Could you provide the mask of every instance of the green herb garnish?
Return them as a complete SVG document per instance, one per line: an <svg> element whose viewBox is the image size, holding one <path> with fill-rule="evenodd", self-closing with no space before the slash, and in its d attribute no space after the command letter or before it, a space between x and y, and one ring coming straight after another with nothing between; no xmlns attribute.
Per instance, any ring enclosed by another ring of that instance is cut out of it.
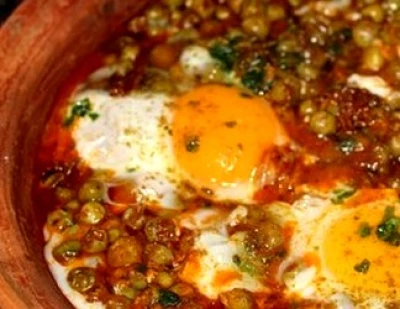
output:
<svg viewBox="0 0 400 309"><path fill-rule="evenodd" d="M252 92L257 94L261 91L269 90L272 85L272 81L265 81L265 69L266 63L264 59L260 58L255 58L250 65L248 70L242 75L241 79L242 85L251 90Z"/></svg>
<svg viewBox="0 0 400 309"><path fill-rule="evenodd" d="M180 296L175 293L167 290L161 289L159 292L159 297L158 301L163 307L172 306L178 305L181 301Z"/></svg>
<svg viewBox="0 0 400 309"><path fill-rule="evenodd" d="M252 276L255 275L256 271L255 266L251 263L247 261L242 260L239 255L234 255L232 258L232 262L238 267L240 271L247 273Z"/></svg>
<svg viewBox="0 0 400 309"><path fill-rule="evenodd" d="M376 232L377 237L390 245L395 246L400 246L400 235L399 231L400 223L400 217L395 216L395 207L386 207L385 212L383 218L381 222L377 227Z"/></svg>
<svg viewBox="0 0 400 309"><path fill-rule="evenodd" d="M297 52L285 52L279 54L279 65L280 69L285 70L294 68L301 63L304 59L303 55L301 53Z"/></svg>
<svg viewBox="0 0 400 309"><path fill-rule="evenodd" d="M337 56L341 55L343 51L343 47L347 41L349 41L352 37L352 29L350 28L343 28L336 32L332 35L331 43L328 47L328 52L333 56Z"/></svg>
<svg viewBox="0 0 400 309"><path fill-rule="evenodd" d="M92 111L92 105L89 99L87 98L83 98L85 99L78 100L74 102L67 116L64 120L63 125L66 126L70 126L75 120L75 119L80 117L82 118L87 116L93 121L95 121L99 116L100 115Z"/></svg>
<svg viewBox="0 0 400 309"><path fill-rule="evenodd" d="M370 267L370 263L369 260L365 259L363 261L358 264L357 263L354 267L354 270L360 273L366 274L368 271Z"/></svg>
<svg viewBox="0 0 400 309"><path fill-rule="evenodd" d="M241 79L243 85L248 88L254 92L256 92L260 91L261 86L264 80L264 72L260 70L250 70L243 75Z"/></svg>
<svg viewBox="0 0 400 309"><path fill-rule="evenodd" d="M353 195L356 191L356 189L350 187L346 187L346 188L337 189L333 191L333 195L334 195L331 199L332 203L336 204L340 204L344 202L344 200L348 198Z"/></svg>
<svg viewBox="0 0 400 309"><path fill-rule="evenodd" d="M237 121L227 121L226 123L225 121L225 126L229 128L233 128L237 125Z"/></svg>
<svg viewBox="0 0 400 309"><path fill-rule="evenodd" d="M371 227L368 223L364 222L360 224L358 232L359 236L363 238L370 236L372 228Z"/></svg>
<svg viewBox="0 0 400 309"><path fill-rule="evenodd" d="M188 152L192 152L193 153L198 151L200 146L200 142L198 136L190 136L185 139L185 147Z"/></svg>
<svg viewBox="0 0 400 309"><path fill-rule="evenodd" d="M345 139L339 142L339 147L342 152L346 154L348 154L352 152L356 149L357 145L357 141L351 138L347 138L349 139Z"/></svg>
<svg viewBox="0 0 400 309"><path fill-rule="evenodd" d="M237 53L234 48L233 44L229 44L215 43L210 49L210 55L221 63L222 68L227 71L231 71L232 70L237 59Z"/></svg>

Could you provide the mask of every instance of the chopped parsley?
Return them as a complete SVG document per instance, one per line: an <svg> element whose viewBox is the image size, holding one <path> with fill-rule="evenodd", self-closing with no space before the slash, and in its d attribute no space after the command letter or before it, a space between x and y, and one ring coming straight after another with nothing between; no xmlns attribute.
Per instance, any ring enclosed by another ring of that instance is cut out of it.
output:
<svg viewBox="0 0 400 309"><path fill-rule="evenodd" d="M354 270L357 272L365 274L367 273L370 267L370 263L369 260L365 259L363 259L363 261L359 263L354 266Z"/></svg>
<svg viewBox="0 0 400 309"><path fill-rule="evenodd" d="M210 48L210 55L215 59L219 61L222 67L225 71L230 71L232 70L237 59L237 53L234 48L232 43L228 44L216 43Z"/></svg>
<svg viewBox="0 0 400 309"><path fill-rule="evenodd" d="M339 148L343 153L348 154L355 151L357 147L357 141L352 138L348 138L339 142Z"/></svg>
<svg viewBox="0 0 400 309"><path fill-rule="evenodd" d="M371 235L371 231L372 229L370 225L368 223L364 222L360 224L359 228L358 233L361 238L363 238L367 237Z"/></svg>
<svg viewBox="0 0 400 309"><path fill-rule="evenodd" d="M279 64L280 69L285 70L292 69L294 68L304 60L304 58L302 54L298 52L284 52L279 54L279 61L278 66Z"/></svg>
<svg viewBox="0 0 400 309"><path fill-rule="evenodd" d="M353 195L356 191L356 189L349 187L344 187L346 188L337 189L333 191L333 196L331 199L332 203L336 204L340 204L344 202L344 200L348 198Z"/></svg>
<svg viewBox="0 0 400 309"><path fill-rule="evenodd" d="M243 85L257 95L261 91L269 91L272 86L272 81L265 81L265 69L266 63L264 59L260 58L256 58L250 65L249 69L241 76L241 81Z"/></svg>
<svg viewBox="0 0 400 309"><path fill-rule="evenodd" d="M175 293L174 292L162 289L159 292L159 297L158 301L163 307L172 306L178 305L181 301L180 296Z"/></svg>
<svg viewBox="0 0 400 309"><path fill-rule="evenodd" d="M227 121L226 123L225 121L225 126L229 128L233 128L237 125L237 121Z"/></svg>
<svg viewBox="0 0 400 309"><path fill-rule="evenodd" d="M347 27L342 29L341 29L333 34L331 41L332 42L328 47L328 52L333 56L337 56L341 55L343 51L343 47L347 41L349 41L352 37L352 29Z"/></svg>
<svg viewBox="0 0 400 309"><path fill-rule="evenodd" d="M67 116L64 120L63 125L66 126L70 126L75 120L75 119L80 117L82 118L87 116L88 117L93 121L94 121L99 117L98 113L93 112L92 108L92 104L88 98L83 98L85 99L78 100L74 102Z"/></svg>
<svg viewBox="0 0 400 309"><path fill-rule="evenodd" d="M126 170L126 172L131 173L132 173L138 170L138 168L136 167L127 167Z"/></svg>
<svg viewBox="0 0 400 309"><path fill-rule="evenodd" d="M190 136L185 139L185 147L187 151L193 153L198 151L200 146L199 136Z"/></svg>
<svg viewBox="0 0 400 309"><path fill-rule="evenodd" d="M238 267L240 271L247 273L252 276L255 275L256 271L255 266L251 263L249 261L245 261L241 259L239 255L235 254L232 258L232 262Z"/></svg>
<svg viewBox="0 0 400 309"><path fill-rule="evenodd" d="M381 240L387 243L392 246L400 246L400 235L399 231L400 223L400 217L396 216L394 212L395 212L395 207L386 207L385 212L383 218L381 222L377 227L376 232L377 237Z"/></svg>
<svg viewBox="0 0 400 309"><path fill-rule="evenodd" d="M260 91L261 86L264 80L264 71L260 70L251 69L242 76L241 80L243 85L247 88L248 88L254 92L256 92Z"/></svg>

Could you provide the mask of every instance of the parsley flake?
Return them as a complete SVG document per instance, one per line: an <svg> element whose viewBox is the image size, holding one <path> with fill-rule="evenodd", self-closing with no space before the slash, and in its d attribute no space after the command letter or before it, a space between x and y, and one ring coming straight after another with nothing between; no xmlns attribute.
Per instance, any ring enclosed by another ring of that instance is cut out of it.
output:
<svg viewBox="0 0 400 309"><path fill-rule="evenodd" d="M386 207L385 212L383 218L381 222L377 227L376 234L379 239L387 243L392 246L400 246L400 235L399 231L400 223L400 217L396 216L394 212L396 208L392 207Z"/></svg>
<svg viewBox="0 0 400 309"><path fill-rule="evenodd" d="M229 44L215 43L210 49L210 55L215 59L219 61L222 67L225 71L230 71L232 70L237 59L237 53L232 45L234 44Z"/></svg>
<svg viewBox="0 0 400 309"><path fill-rule="evenodd" d="M194 153L198 151L200 146L199 136L190 136L185 139L185 147L188 152Z"/></svg>
<svg viewBox="0 0 400 309"><path fill-rule="evenodd" d="M352 196L356 191L354 188L348 187L344 187L346 188L337 189L333 191L333 196L331 199L332 203L336 204L340 204L344 202L344 200Z"/></svg>
<svg viewBox="0 0 400 309"><path fill-rule="evenodd" d="M364 238L370 236L372 228L371 227L368 223L364 222L360 224L359 228L358 233L361 238Z"/></svg>
<svg viewBox="0 0 400 309"><path fill-rule="evenodd" d="M64 120L63 125L66 126L70 126L76 119L77 118L82 118L87 116L93 121L95 121L100 116L99 114L92 111L92 105L89 99L87 98L83 98L85 99L78 100L74 102L69 111L67 116Z"/></svg>
<svg viewBox="0 0 400 309"><path fill-rule="evenodd" d="M226 123L225 121L225 126L229 128L233 128L237 125L237 121L227 121Z"/></svg>
<svg viewBox="0 0 400 309"><path fill-rule="evenodd" d="M181 301L180 296L175 293L174 292L162 289L159 292L159 299L158 301L163 307L172 306L178 305Z"/></svg>
<svg viewBox="0 0 400 309"><path fill-rule="evenodd" d="M365 274L367 273L370 267L370 263L369 260L365 259L363 259L363 261L359 263L354 266L354 270L357 272Z"/></svg>

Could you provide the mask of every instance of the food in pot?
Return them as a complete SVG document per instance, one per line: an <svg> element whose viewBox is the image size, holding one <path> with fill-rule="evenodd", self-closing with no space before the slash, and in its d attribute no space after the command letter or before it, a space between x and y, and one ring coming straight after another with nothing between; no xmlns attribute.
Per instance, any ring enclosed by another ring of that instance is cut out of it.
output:
<svg viewBox="0 0 400 309"><path fill-rule="evenodd" d="M252 0L216 1L167 0L149 4L142 14L129 20L123 31L86 59L65 83L46 127L37 160L38 178L33 198L49 212L44 227L46 261L60 289L76 308L343 308L396 308L400 303L399 254L400 120L400 2L396 0L374 1L256 1Z"/></svg>

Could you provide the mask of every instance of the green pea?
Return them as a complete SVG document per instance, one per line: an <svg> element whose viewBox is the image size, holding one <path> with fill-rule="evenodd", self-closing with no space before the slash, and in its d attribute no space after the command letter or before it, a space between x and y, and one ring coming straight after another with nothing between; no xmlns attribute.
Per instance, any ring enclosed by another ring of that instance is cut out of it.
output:
<svg viewBox="0 0 400 309"><path fill-rule="evenodd" d="M55 227L57 230L62 231L66 230L67 228L72 226L74 223L71 214L63 210L59 209L57 209L49 214L47 218L47 224L52 227Z"/></svg>
<svg viewBox="0 0 400 309"><path fill-rule="evenodd" d="M180 6L184 3L184 0L163 0L162 2L166 5L172 10L173 10L179 7Z"/></svg>
<svg viewBox="0 0 400 309"><path fill-rule="evenodd" d="M400 9L400 0L387 0L387 4L388 8L392 11L396 11Z"/></svg>
<svg viewBox="0 0 400 309"><path fill-rule="evenodd" d="M317 108L315 104L312 100L306 100L302 102L299 107L299 111L300 115L305 116L310 115L316 112Z"/></svg>
<svg viewBox="0 0 400 309"><path fill-rule="evenodd" d="M155 279L155 281L161 286L159 287L165 288L169 288L174 283L174 279L169 273L165 272L162 272L158 273Z"/></svg>
<svg viewBox="0 0 400 309"><path fill-rule="evenodd" d="M59 262L62 263L67 263L69 262L80 255L81 251L81 244L79 240L68 240L63 242L59 245L54 248L52 253L54 258Z"/></svg>
<svg viewBox="0 0 400 309"><path fill-rule="evenodd" d="M133 299L137 297L138 291L133 288L129 280L120 280L112 284L112 287L114 294L123 296L129 299Z"/></svg>
<svg viewBox="0 0 400 309"><path fill-rule="evenodd" d="M122 218L123 222L133 230L137 230L142 228L144 224L144 218L141 211L136 207L129 207L129 208L125 210L122 216Z"/></svg>
<svg viewBox="0 0 400 309"><path fill-rule="evenodd" d="M268 17L271 21L282 19L284 18L286 14L283 6L278 4L270 4L267 9L267 13Z"/></svg>
<svg viewBox="0 0 400 309"><path fill-rule="evenodd" d="M68 202L64 205L64 208L68 210L69 211L75 211L79 209L81 205L80 204L78 200L72 200Z"/></svg>
<svg viewBox="0 0 400 309"><path fill-rule="evenodd" d="M142 290L146 288L148 285L148 283L146 277L143 273L138 272L134 272L130 274L130 279L134 288L138 290Z"/></svg>
<svg viewBox="0 0 400 309"><path fill-rule="evenodd" d="M319 73L318 69L313 66L314 65L309 64L302 62L304 63L300 63L297 67L297 72L301 78L307 80L307 81L316 79L318 77Z"/></svg>
<svg viewBox="0 0 400 309"><path fill-rule="evenodd" d="M94 269L89 267L81 267L73 269L68 273L67 280L71 288L81 293L83 293L87 292L93 288L96 284L96 275Z"/></svg>
<svg viewBox="0 0 400 309"><path fill-rule="evenodd" d="M83 202L92 201L100 201L103 199L105 191L104 185L99 181L95 180L90 180L85 183L82 186L79 191L78 196L79 196L79 200Z"/></svg>
<svg viewBox="0 0 400 309"><path fill-rule="evenodd" d="M378 71L383 67L385 60L379 48L375 46L370 46L364 50L362 58L362 64L363 68L373 71Z"/></svg>
<svg viewBox="0 0 400 309"><path fill-rule="evenodd" d="M318 111L311 116L310 122L310 126L311 130L318 134L324 135L328 135L332 134L336 132L336 120L335 116L334 116L328 112L324 111Z"/></svg>
<svg viewBox="0 0 400 309"><path fill-rule="evenodd" d="M114 243L115 241L121 237L122 233L121 229L117 228L112 228L107 231L109 240L110 243Z"/></svg>
<svg viewBox="0 0 400 309"><path fill-rule="evenodd" d="M105 230L95 229L90 229L85 235L83 239L83 249L85 252L92 253L98 253L103 251L106 250L108 243L108 235L106 231Z"/></svg>
<svg viewBox="0 0 400 309"><path fill-rule="evenodd" d="M144 230L148 241L153 242L161 242L165 243L176 239L175 225L172 220L168 219L158 218L154 218L147 221Z"/></svg>
<svg viewBox="0 0 400 309"><path fill-rule="evenodd" d="M147 286L147 280L145 275L139 272L134 272L129 275L129 277L130 279L134 288L138 290L144 290Z"/></svg>
<svg viewBox="0 0 400 309"><path fill-rule="evenodd" d="M107 300L105 307L107 309L130 309L131 307L131 301L127 298L123 296L121 296L115 295Z"/></svg>
<svg viewBox="0 0 400 309"><path fill-rule="evenodd" d="M173 285L170 289L170 291L182 297L188 296L194 293L194 290L192 286L186 283L181 283L183 282Z"/></svg>
<svg viewBox="0 0 400 309"><path fill-rule="evenodd" d="M143 249L141 243L133 236L126 236L120 238L113 243L108 249L107 254L107 260L108 264L112 267L120 267L129 266L135 263L140 263L142 260L142 255Z"/></svg>
<svg viewBox="0 0 400 309"><path fill-rule="evenodd" d="M374 23L367 21L360 21L353 29L353 38L355 43L360 47L364 48L370 46L376 37L378 32L378 28L377 27Z"/></svg>
<svg viewBox="0 0 400 309"><path fill-rule="evenodd" d="M81 209L79 215L79 222L82 223L90 225L94 225L100 222L105 216L106 215L106 211L103 205L97 202L89 202L85 204L84 204Z"/></svg>
<svg viewBox="0 0 400 309"><path fill-rule="evenodd" d="M397 157L400 156L400 134L397 134L391 138L389 142L390 150L392 154L393 155Z"/></svg>
<svg viewBox="0 0 400 309"><path fill-rule="evenodd" d="M61 187L57 187L55 192L57 199L61 202L67 202L71 200L75 197L75 191L67 188Z"/></svg>
<svg viewBox="0 0 400 309"><path fill-rule="evenodd" d="M261 39L262 39L266 38L269 32L269 25L263 16L251 16L251 17L245 18L242 23L242 27L243 31L250 35L253 35Z"/></svg>
<svg viewBox="0 0 400 309"><path fill-rule="evenodd" d="M168 247L161 245L156 244L154 245L149 246L148 253L148 257L150 262L163 266L171 264L173 261L173 253Z"/></svg>
<svg viewBox="0 0 400 309"><path fill-rule="evenodd" d="M382 5L380 4L371 4L363 9L362 12L363 15L369 17L375 22L379 23L383 21L385 17L385 12Z"/></svg>
<svg viewBox="0 0 400 309"><path fill-rule="evenodd" d="M226 292L225 292L220 295L221 301L224 305L226 309L251 309L255 307L255 303L251 294L251 293L246 290L236 288L230 291Z"/></svg>

